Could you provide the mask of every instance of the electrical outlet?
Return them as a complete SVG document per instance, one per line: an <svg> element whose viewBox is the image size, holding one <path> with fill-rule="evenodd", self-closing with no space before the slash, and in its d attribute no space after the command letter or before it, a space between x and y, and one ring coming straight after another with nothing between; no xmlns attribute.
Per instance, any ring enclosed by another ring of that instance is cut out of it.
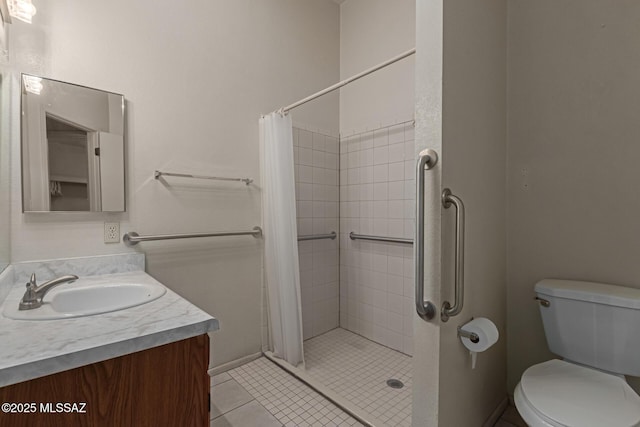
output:
<svg viewBox="0 0 640 427"><path fill-rule="evenodd" d="M119 222L104 222L104 243L120 243L120 226Z"/></svg>

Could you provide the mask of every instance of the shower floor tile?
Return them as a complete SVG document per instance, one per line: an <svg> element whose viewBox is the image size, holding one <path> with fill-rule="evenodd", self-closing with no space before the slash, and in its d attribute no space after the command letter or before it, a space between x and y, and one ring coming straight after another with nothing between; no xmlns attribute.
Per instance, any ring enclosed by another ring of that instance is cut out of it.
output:
<svg viewBox="0 0 640 427"><path fill-rule="evenodd" d="M215 387L221 387L231 382L237 383L239 387L244 389L254 399L249 403L257 407L253 412L259 413L263 408L276 418L279 425L300 427L315 426L362 426L359 422L309 387L264 357L253 361L227 372L231 379L221 383ZM245 427L262 427L262 421L244 416L237 415L233 412L238 412L250 404L246 404L212 421L212 427L224 426ZM234 424L233 419L238 419Z"/></svg>
<svg viewBox="0 0 640 427"><path fill-rule="evenodd" d="M410 426L412 405L412 357L381 345L341 328L337 328L319 336L310 339L304 342L305 363L307 373L329 388L346 398L389 426ZM391 388L385 382L389 379L398 379L404 383L404 387L400 389Z"/></svg>

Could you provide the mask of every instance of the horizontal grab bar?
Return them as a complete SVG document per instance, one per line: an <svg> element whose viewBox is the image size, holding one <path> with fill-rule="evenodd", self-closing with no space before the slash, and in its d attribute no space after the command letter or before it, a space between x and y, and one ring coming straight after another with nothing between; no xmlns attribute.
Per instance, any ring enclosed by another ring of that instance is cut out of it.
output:
<svg viewBox="0 0 640 427"><path fill-rule="evenodd" d="M213 237L234 236L251 235L257 238L262 236L262 230L258 225L250 231L239 231L225 232L203 233L179 234L157 235L140 236L137 232L129 232L123 235L123 242L128 246L132 246L136 245L140 242L151 241L164 240L185 239L192 238Z"/></svg>
<svg viewBox="0 0 640 427"><path fill-rule="evenodd" d="M228 181L233 181L244 182L247 186L253 182L253 179L247 178L233 178L210 176L200 175L165 172L156 170L154 174L154 178L158 179L162 176L167 176L188 178L201 179L215 180Z"/></svg>
<svg viewBox="0 0 640 427"><path fill-rule="evenodd" d="M381 236L357 234L353 232L350 232L349 236L351 240L361 240L380 241L398 243L409 244L413 244L413 239L407 238L394 238Z"/></svg>
<svg viewBox="0 0 640 427"><path fill-rule="evenodd" d="M335 240L337 236L336 232L332 230L332 232L328 234L308 235L302 235L298 236L297 240L300 241L319 240L324 239L328 239Z"/></svg>

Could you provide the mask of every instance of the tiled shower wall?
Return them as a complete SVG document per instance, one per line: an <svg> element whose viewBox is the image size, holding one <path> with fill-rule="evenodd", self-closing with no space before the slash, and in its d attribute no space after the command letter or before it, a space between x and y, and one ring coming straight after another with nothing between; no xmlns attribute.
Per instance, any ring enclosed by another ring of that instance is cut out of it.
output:
<svg viewBox="0 0 640 427"><path fill-rule="evenodd" d="M339 220L339 138L294 127L293 132L294 148L298 235L328 234L334 231L338 232ZM313 337L337 327L339 323L339 291L338 274L339 268L338 239L330 240L300 241L298 246L299 254L303 326L304 340Z"/></svg>
<svg viewBox="0 0 640 427"><path fill-rule="evenodd" d="M413 266L412 245L358 240L352 241L349 237L349 232L383 236L413 238L414 229L415 193L414 128L413 121L340 138L340 148L340 326L379 343L410 355L413 351L412 343L413 281Z"/></svg>

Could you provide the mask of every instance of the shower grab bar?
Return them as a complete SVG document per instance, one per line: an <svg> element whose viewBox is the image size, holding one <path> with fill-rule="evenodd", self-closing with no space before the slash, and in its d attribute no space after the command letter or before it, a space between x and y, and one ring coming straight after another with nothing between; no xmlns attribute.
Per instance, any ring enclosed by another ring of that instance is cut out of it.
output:
<svg viewBox="0 0 640 427"><path fill-rule="evenodd" d="M168 172L164 172L156 170L154 173L154 177L156 180L163 176L181 177L185 178L204 179L210 180L233 181L244 182L247 186L253 182L253 179L247 178L235 178L221 177L201 175L188 174Z"/></svg>
<svg viewBox="0 0 640 427"><path fill-rule="evenodd" d="M443 302L441 313L441 319L444 323L451 317L458 315L462 311L464 300L464 251L465 243L464 239L465 225L465 209L462 200L458 197L452 194L451 189L445 188L442 194L442 204L446 210L452 206L456 207L456 229L455 234L456 238L455 253L455 293L453 306L447 301Z"/></svg>
<svg viewBox="0 0 640 427"><path fill-rule="evenodd" d="M425 199L424 190L425 170L431 169L437 164L438 158L437 153L429 148L419 153L416 165L416 223L414 252L415 258L414 262L415 274L415 298L416 310L419 316L425 320L431 320L435 315L435 306L432 302L424 300L424 207Z"/></svg>
<svg viewBox="0 0 640 427"><path fill-rule="evenodd" d="M335 240L337 236L336 232L332 230L332 232L328 234L308 235L302 235L298 236L297 240L300 241L306 241L315 240L328 239Z"/></svg>
<svg viewBox="0 0 640 427"><path fill-rule="evenodd" d="M353 232L350 232L349 236L351 240L361 240L378 241L398 243L409 244L413 244L413 239L405 238L396 238L380 236L371 235L367 235L357 234Z"/></svg>
<svg viewBox="0 0 640 427"><path fill-rule="evenodd" d="M252 235L255 239L262 236L262 230L258 225L250 231L239 231L225 232L203 233L179 234L157 235L140 236L137 232L129 232L123 235L123 242L128 246L132 246L136 245L140 242L151 241L196 238L211 237L234 236Z"/></svg>

